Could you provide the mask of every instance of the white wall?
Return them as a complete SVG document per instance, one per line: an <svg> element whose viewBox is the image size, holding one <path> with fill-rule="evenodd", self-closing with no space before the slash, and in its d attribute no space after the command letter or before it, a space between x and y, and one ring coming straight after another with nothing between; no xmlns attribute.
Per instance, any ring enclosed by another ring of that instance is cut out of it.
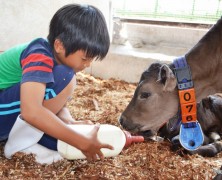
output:
<svg viewBox="0 0 222 180"><path fill-rule="evenodd" d="M138 82L141 72L146 69L148 65L158 60L158 61L171 62L176 57L182 55L196 43L207 31L207 29L192 29L150 25L132 24L127 24L126 22L125 26L127 34L127 39L121 38L133 47L122 44L116 46L112 44L109 52L106 58L101 62L94 62L91 67L85 70L95 76L106 79L113 78L121 79L130 82ZM17 44L27 42L38 37L46 37L48 33L48 29L49 23L52 17L57 10L64 5L70 3L91 4L99 8L103 13L107 21L108 27L110 30L110 34L112 34L112 23L110 4L111 0L39 0L41 1L33 0L0 0L0 20L1 24L0 29L0 53ZM118 42L121 41L120 37L117 37Z"/></svg>
<svg viewBox="0 0 222 180"><path fill-rule="evenodd" d="M35 38L40 37L46 37L48 33L48 29L49 23L52 17L57 10L61 7L66 4L73 3L86 4L90 4L95 6L99 8L103 13L107 21L108 26L110 24L109 19L110 15L109 6L109 0L39 0L41 1L33 0L0 0L0 20L1 24L0 29L0 51L4 51L13 46L17 44L26 42L30 41Z"/></svg>

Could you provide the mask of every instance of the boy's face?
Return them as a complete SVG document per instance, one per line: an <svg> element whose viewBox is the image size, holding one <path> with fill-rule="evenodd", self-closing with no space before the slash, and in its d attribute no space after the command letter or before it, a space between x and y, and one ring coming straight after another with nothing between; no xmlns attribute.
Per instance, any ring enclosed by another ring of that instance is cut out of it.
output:
<svg viewBox="0 0 222 180"><path fill-rule="evenodd" d="M55 55L56 60L59 64L63 64L70 67L76 72L77 72L81 71L90 66L90 65L93 60L94 59L88 58L87 59L86 54L83 50L79 50L74 53L69 55L66 58L65 54L65 50L61 42L56 42L55 40L55 43L54 48L56 52Z"/></svg>

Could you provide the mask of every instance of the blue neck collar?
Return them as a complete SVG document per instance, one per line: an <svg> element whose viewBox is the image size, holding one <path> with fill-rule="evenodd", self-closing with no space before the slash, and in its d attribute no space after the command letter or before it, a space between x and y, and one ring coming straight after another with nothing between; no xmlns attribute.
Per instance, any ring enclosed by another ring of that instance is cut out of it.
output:
<svg viewBox="0 0 222 180"><path fill-rule="evenodd" d="M173 63L176 69L181 68L187 67L188 66L187 63L185 56L180 56L182 57L179 57L175 59L174 59Z"/></svg>

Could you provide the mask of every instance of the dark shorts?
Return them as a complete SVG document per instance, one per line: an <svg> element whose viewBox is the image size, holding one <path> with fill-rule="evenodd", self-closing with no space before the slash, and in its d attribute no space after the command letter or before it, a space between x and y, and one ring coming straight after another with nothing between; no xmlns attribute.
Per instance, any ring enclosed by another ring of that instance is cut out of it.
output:
<svg viewBox="0 0 222 180"><path fill-rule="evenodd" d="M4 90L0 91L0 141L7 139L8 136L11 129L14 124L17 117L20 113L21 109L20 108L20 83L18 83L13 86ZM45 96L45 100L53 98L61 92L69 83L72 79L75 74L72 69L67 67L63 65L57 65L53 70L54 79L54 83L51 83L47 84L46 89ZM44 136L47 139L55 141L54 138L52 138L46 135L44 135L41 141L46 144L48 143L44 141Z"/></svg>

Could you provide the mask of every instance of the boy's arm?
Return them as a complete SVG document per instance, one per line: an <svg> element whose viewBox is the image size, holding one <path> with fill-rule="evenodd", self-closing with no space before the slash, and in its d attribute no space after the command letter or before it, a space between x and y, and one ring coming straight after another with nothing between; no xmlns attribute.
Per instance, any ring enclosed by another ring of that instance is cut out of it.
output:
<svg viewBox="0 0 222 180"><path fill-rule="evenodd" d="M21 113L23 118L30 124L47 134L57 139L59 139L79 149L86 155L87 159L91 160L92 159L96 159L97 155L103 160L103 155L100 149L105 148L112 149L112 146L106 144L102 144L98 141L97 137L97 133L99 128L95 126L92 132L86 135L79 134L71 129L52 112L43 106L43 100L44 98L46 85L42 83L32 82L26 82L21 85Z"/></svg>

